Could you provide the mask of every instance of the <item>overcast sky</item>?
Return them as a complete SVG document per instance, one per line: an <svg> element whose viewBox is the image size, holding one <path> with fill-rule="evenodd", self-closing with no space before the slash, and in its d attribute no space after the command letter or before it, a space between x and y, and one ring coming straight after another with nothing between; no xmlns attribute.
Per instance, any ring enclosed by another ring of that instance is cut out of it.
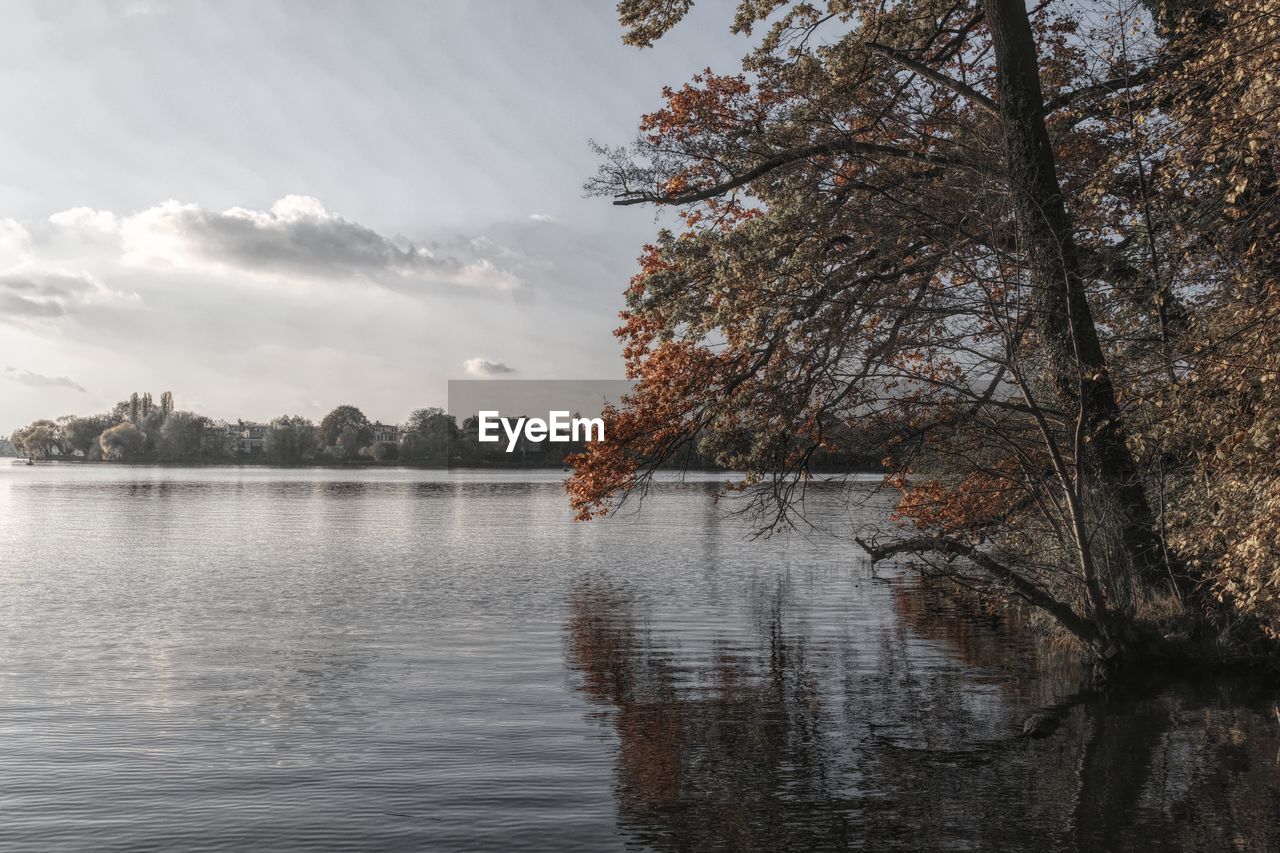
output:
<svg viewBox="0 0 1280 853"><path fill-rule="evenodd" d="M179 405L216 417L264 420L284 412L319 417L336 403L355 402L372 418L395 422L420 405L444 405L446 379L490 374L511 378L616 378L622 373L612 328L639 249L655 228L651 212L582 197L581 184L596 168L586 141L629 142L640 114L656 107L663 84L680 84L704 66L733 72L746 45L729 35L727 7L699 10L655 50L624 47L610 2L440 2L122 0L94 2L8 3L0 41L0 253L0 436L38 417L103 411L133 391L173 391Z"/></svg>

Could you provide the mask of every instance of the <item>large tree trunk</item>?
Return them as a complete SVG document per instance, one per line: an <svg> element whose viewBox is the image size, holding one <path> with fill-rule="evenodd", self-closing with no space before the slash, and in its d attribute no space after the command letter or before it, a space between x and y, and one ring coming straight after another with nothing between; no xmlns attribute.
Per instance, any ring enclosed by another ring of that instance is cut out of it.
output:
<svg viewBox="0 0 1280 853"><path fill-rule="evenodd" d="M1048 133L1035 44L1024 0L980 0L991 32L996 60L998 104L1004 131L1009 184L1015 209L1020 249L1024 253L1038 314L1036 327L1044 348L1049 380L1066 412L1079 412L1086 440L1084 458L1076 461L1079 476L1085 476L1091 491L1116 518L1115 533L1134 568L1151 584L1170 579L1163 545L1134 459L1127 446L1113 387L1086 296L1069 215L1065 207Z"/></svg>

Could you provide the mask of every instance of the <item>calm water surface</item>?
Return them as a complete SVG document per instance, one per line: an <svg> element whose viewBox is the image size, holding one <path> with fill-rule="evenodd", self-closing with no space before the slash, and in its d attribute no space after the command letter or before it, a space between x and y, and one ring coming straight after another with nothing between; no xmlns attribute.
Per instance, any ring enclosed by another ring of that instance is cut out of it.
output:
<svg viewBox="0 0 1280 853"><path fill-rule="evenodd" d="M438 850L921 850L1280 850L1280 692L1274 685L1176 684L1099 700L1076 696L1077 677L989 617L968 613L904 575L875 577L845 540L813 534L750 542L743 523L706 498L711 483L664 484L636 514L587 525L571 522L557 473L193 469L0 464L0 850L407 849ZM883 517L869 485L816 490L809 511L843 532ZM1024 716L1056 702L1066 707L1060 732L1037 742L1017 737Z"/></svg>

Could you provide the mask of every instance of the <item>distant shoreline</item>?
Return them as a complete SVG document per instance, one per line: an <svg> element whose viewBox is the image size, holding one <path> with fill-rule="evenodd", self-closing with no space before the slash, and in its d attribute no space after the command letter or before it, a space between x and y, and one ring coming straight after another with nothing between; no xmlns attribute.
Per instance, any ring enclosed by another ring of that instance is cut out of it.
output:
<svg viewBox="0 0 1280 853"><path fill-rule="evenodd" d="M313 469L331 470L362 469L461 470L559 470L569 474L572 468L561 463L507 461L490 463L472 461L449 464L431 464L369 461L286 463L245 459L230 461L173 461L114 461L77 458L34 460L33 465L95 466L141 468L222 468ZM885 473L883 469L875 470L868 469L850 470L835 468L815 468L813 474L880 475ZM701 473L714 473L733 474L733 469L699 466L667 469ZM13 465L27 465L26 457L0 457L0 465L6 460Z"/></svg>
<svg viewBox="0 0 1280 853"><path fill-rule="evenodd" d="M474 462L447 464L407 463L398 461L378 462L369 460L289 463L262 460L240 459L221 461L116 461L76 458L57 459L33 460L32 465L95 466L153 468L189 467L210 468L239 467L293 469L373 469L396 468L431 470L523 468L549 470L556 469L571 470L562 464L508 462L504 464L491 464ZM7 460L12 464L27 464L26 457L0 457Z"/></svg>

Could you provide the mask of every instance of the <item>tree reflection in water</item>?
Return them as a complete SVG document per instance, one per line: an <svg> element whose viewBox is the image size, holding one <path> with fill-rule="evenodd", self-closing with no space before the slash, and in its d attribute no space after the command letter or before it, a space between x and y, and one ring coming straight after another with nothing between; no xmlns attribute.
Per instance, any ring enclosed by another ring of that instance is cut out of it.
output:
<svg viewBox="0 0 1280 853"><path fill-rule="evenodd" d="M783 584L767 595L748 642L723 640L689 643L647 625L652 603L637 599L625 586L599 581L581 582L572 594L567 654L581 691L598 709L594 715L617 736L616 791L620 826L636 844L666 850L980 849L985 850L1280 850L1280 729L1273 715L1277 689L1223 682L1166 684L1124 694L1070 696L1073 673L1009 637L992 616L957 617L954 601L917 586L902 586L894 597L899 626L861 647L848 639L815 641ZM1058 704L1062 728L1044 741L1021 738L1020 720L1037 707Z"/></svg>

